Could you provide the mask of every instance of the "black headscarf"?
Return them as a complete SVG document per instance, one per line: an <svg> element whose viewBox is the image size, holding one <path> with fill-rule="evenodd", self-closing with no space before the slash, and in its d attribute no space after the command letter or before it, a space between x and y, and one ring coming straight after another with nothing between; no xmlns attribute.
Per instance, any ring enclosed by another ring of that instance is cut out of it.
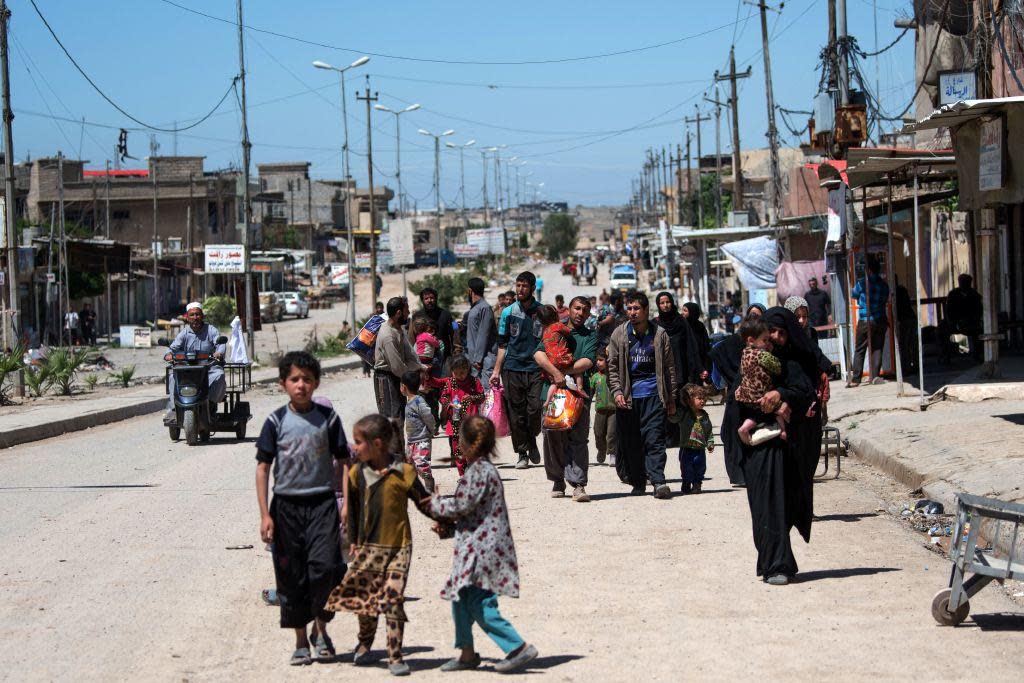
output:
<svg viewBox="0 0 1024 683"><path fill-rule="evenodd" d="M698 346L698 354L704 367L710 367L710 355L711 347L710 336L706 327L700 320L702 313L701 307L696 302L688 302L683 305L687 312L687 322L693 333Z"/></svg>
<svg viewBox="0 0 1024 683"><path fill-rule="evenodd" d="M786 346L776 350L778 356L797 362L809 378L817 378L819 370L816 355L812 346L812 342L805 329L801 327L794 313L783 307L777 306L767 310L762 318L770 328L781 328L787 330L788 340Z"/></svg>
<svg viewBox="0 0 1024 683"><path fill-rule="evenodd" d="M672 305L668 312L663 312L658 308L659 313L655 321L659 327L663 328L668 336L673 350L677 377L680 383L684 383L698 380L705 368L700 355L698 343L690 327L684 318L679 312L673 296L668 291L662 291L655 298L656 305L662 296L667 296Z"/></svg>
<svg viewBox="0 0 1024 683"><path fill-rule="evenodd" d="M758 309L763 316L766 311L766 307L759 303L751 303L747 308L744 315L744 319L748 317L752 309Z"/></svg>
<svg viewBox="0 0 1024 683"><path fill-rule="evenodd" d="M686 324L684 317L680 314L674 298L670 292L664 291L657 294L655 298L655 302L658 312L657 323L661 327L670 335L679 333L682 326ZM666 312L661 311L659 303L662 296L667 296L671 304L670 310Z"/></svg>

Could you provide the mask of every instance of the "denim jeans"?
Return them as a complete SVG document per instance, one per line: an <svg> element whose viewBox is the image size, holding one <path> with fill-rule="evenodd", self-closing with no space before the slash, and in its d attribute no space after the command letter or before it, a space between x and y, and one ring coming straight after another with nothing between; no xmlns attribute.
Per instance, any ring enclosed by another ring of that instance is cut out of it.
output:
<svg viewBox="0 0 1024 683"><path fill-rule="evenodd" d="M459 590L459 600L452 602L452 613L456 631L455 648L473 647L472 625L475 621L504 653L508 654L523 645L524 641L509 622L502 617L498 609L498 600L496 594L474 586L468 586Z"/></svg>
<svg viewBox="0 0 1024 683"><path fill-rule="evenodd" d="M681 448L679 453L680 467L682 474L684 483L688 484L699 483L703 481L706 471L706 452L702 449L695 449Z"/></svg>

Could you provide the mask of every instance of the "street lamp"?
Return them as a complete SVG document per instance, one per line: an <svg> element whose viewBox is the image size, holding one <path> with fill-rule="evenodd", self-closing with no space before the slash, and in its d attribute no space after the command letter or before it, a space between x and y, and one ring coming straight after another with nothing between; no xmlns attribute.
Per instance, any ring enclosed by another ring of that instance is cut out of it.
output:
<svg viewBox="0 0 1024 683"><path fill-rule="evenodd" d="M356 326L355 273L354 264L354 251L353 234L350 217L349 202L349 182L350 178L348 133L347 122L347 106L345 88L345 72L365 64L371 59L367 56L362 56L346 67L336 67L324 61L316 60L312 64L315 68L334 71L339 74L341 100L344 137L343 146L343 166L345 186L343 197L345 222L347 233L347 261L349 284L348 288L350 321L353 333L357 333ZM375 287L375 274L371 274L371 281ZM373 202L372 195L369 200ZM373 234L371 226L371 239Z"/></svg>
<svg viewBox="0 0 1024 683"><path fill-rule="evenodd" d="M443 274L442 251L443 244L441 223L442 221L440 191L440 138L452 135L455 131L451 129L445 131L439 134L434 134L422 128L417 133L434 138L435 158L434 187L437 217L437 238L438 242L437 253L439 274Z"/></svg>
<svg viewBox="0 0 1024 683"><path fill-rule="evenodd" d="M404 198L400 173L400 130L399 119L401 115L407 113L420 109L421 105L416 103L399 110L393 110L383 105L378 104L374 105L374 109L395 115L396 127L396 169L395 173L399 202L399 214L404 216Z"/></svg>
<svg viewBox="0 0 1024 683"><path fill-rule="evenodd" d="M465 228L468 229L468 219L466 213L465 178L464 175L464 153L465 149L475 144L476 140L472 139L467 142L460 145L449 142L446 142L446 147L459 150L460 158L460 192L464 225Z"/></svg>

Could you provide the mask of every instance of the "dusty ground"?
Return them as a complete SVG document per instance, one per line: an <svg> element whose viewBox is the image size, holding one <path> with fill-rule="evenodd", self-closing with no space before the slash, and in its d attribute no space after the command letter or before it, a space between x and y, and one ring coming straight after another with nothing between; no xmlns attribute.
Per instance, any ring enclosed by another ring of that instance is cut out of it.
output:
<svg viewBox="0 0 1024 683"><path fill-rule="evenodd" d="M705 494L662 501L629 497L610 467L593 467L590 505L551 499L542 469L502 469L522 571L523 598L503 601L503 612L542 653L530 672L559 680L689 679L838 680L1019 680L1024 661L1024 615L997 590L989 587L972 600L972 616L960 629L940 628L928 614L932 595L947 584L949 561L923 547L922 538L881 512L890 501L876 488L874 471L846 463L842 479L821 481L816 488L818 520L810 546L795 540L801 581L785 588L769 588L754 577L754 554L744 493L728 486L718 453L711 458ZM285 665L292 637L276 627L277 611L260 604L259 591L273 583L269 556L260 543L253 485L253 445L220 439L195 448L169 442L157 419L141 418L0 452L0 499L4 513L0 621L0 675L11 680L307 680L344 676L386 680L382 665L356 672L346 661L294 670ZM415 556L410 581L405 654L417 678L444 679L436 668L453 653L449 606L437 596L449 568L451 545L429 534L426 519L414 517ZM369 382L353 371L326 380L321 391L333 399L347 426L373 408ZM340 614L330 629L340 649L355 642L355 618ZM265 388L251 395L260 421L283 397ZM451 491L455 471L439 469L439 484ZM499 651L482 635L477 644L487 659ZM459 680L494 678L484 671L459 675ZM510 445L504 440L500 456L507 467ZM677 481L679 468L670 457L669 474ZM253 544L252 550L227 550L238 544Z"/></svg>

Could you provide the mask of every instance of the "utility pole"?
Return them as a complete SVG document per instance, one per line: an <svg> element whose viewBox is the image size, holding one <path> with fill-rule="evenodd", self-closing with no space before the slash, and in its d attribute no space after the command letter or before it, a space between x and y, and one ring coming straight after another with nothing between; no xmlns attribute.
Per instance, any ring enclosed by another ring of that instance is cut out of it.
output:
<svg viewBox="0 0 1024 683"><path fill-rule="evenodd" d="M242 195L243 206L244 288L247 340L251 359L255 357L254 318L256 312L253 307L251 270L250 227L252 220L252 210L250 194L250 162L251 144L249 138L247 124L246 75L244 49L244 29L242 0L236 0L239 56L239 77L241 85L241 119L243 170L243 179L244 185Z"/></svg>
<svg viewBox="0 0 1024 683"><path fill-rule="evenodd" d="M154 323L158 322L160 310L159 261L158 246L159 242L158 221L158 196L157 173L157 163L156 156L159 146L154 135L150 135L150 171L153 197L152 202L152 228L153 232L151 245L153 261L153 291L152 295Z"/></svg>
<svg viewBox="0 0 1024 683"><path fill-rule="evenodd" d="M370 218L370 273L371 301L375 303L377 295L377 236L376 203L374 195L373 163L372 156L372 103L378 101L378 93L374 92L371 97L369 82L369 75L365 76L365 94L361 96L357 94L357 101L365 101L366 105L367 133L367 160Z"/></svg>
<svg viewBox="0 0 1024 683"><path fill-rule="evenodd" d="M721 125L721 110L722 106L728 106L719 101L719 93L716 85L714 100L705 96L704 100L716 105L715 106L715 123L716 127L715 140L716 166L716 227L722 228L722 215L723 207L721 178L722 174L720 141Z"/></svg>
<svg viewBox="0 0 1024 683"><path fill-rule="evenodd" d="M17 249L15 223L16 195L13 156L14 152L12 127L13 113L11 105L9 64L8 25L11 13L4 0L0 0L0 59L2 71L2 105L4 160L4 197L5 205L3 230L5 235L6 253L5 273L7 280L7 305L9 309L10 325L12 331L11 348L16 345L18 331L20 327L18 319ZM15 395L23 396L23 377L20 371L15 376ZM0 323L6 331L8 322L4 319Z"/></svg>
<svg viewBox="0 0 1024 683"><path fill-rule="evenodd" d="M776 125L771 66L768 35L767 16L767 9L780 13L780 10L767 5L764 0L759 0L758 5L760 13L764 67L766 86L766 100L768 112L768 130L767 134L770 151L770 167L771 185L769 207L769 224L775 224L781 212L781 174L779 158L779 150L778 131Z"/></svg>
<svg viewBox="0 0 1024 683"><path fill-rule="evenodd" d="M105 238L109 240L111 237L111 223L110 200L110 161L107 159L105 166L106 170L105 181Z"/></svg>
<svg viewBox="0 0 1024 683"><path fill-rule="evenodd" d="M750 78L752 71L751 66L744 72L736 73L735 49L733 45L730 49L730 70L728 74L721 75L716 71L714 77L715 82L729 81L731 86L730 106L732 113L733 160L732 164L733 186L733 212L743 211L743 189L739 127L737 80L743 78Z"/></svg>
<svg viewBox="0 0 1024 683"><path fill-rule="evenodd" d="M488 203L487 174L487 161L486 150L481 150L482 166L483 170L482 175L482 191L483 197L484 219L486 224L490 228L490 215Z"/></svg>
<svg viewBox="0 0 1024 683"><path fill-rule="evenodd" d="M676 209L677 223L683 226L682 210L684 205L683 201L682 180L682 152L681 145L677 143L676 154L676 173L675 177L676 193Z"/></svg>
<svg viewBox="0 0 1024 683"><path fill-rule="evenodd" d="M187 230L186 234L187 250L187 264L189 272L188 281L189 284L187 301L191 301L196 299L194 252L194 175L191 171L189 174L189 202L187 208Z"/></svg>
<svg viewBox="0 0 1024 683"><path fill-rule="evenodd" d="M847 35L847 5L846 0L838 0L836 10L838 77L841 105L846 106L850 104L849 72Z"/></svg>
<svg viewBox="0 0 1024 683"><path fill-rule="evenodd" d="M686 138L686 164L687 190L689 210L689 214L688 219L693 220L693 182L691 156L691 144L692 136L687 125Z"/></svg>
<svg viewBox="0 0 1024 683"><path fill-rule="evenodd" d="M695 105L695 118L685 118L687 123L695 123L697 132L696 138L697 142L696 186L697 217L697 226L703 229L703 220L702 181L701 164L702 152L701 123L710 120L710 116L702 116L698 105Z"/></svg>

